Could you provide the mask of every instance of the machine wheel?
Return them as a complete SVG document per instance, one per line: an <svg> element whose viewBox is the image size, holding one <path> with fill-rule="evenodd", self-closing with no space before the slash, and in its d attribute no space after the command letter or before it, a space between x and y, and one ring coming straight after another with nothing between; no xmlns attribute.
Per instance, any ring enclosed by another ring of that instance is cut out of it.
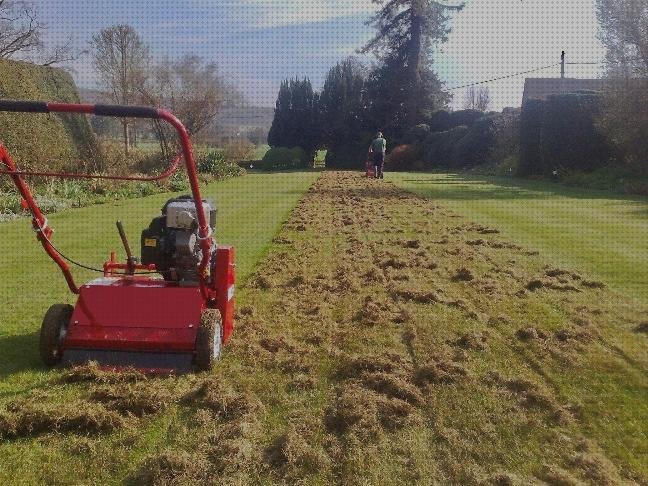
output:
<svg viewBox="0 0 648 486"><path fill-rule="evenodd" d="M73 313L74 307L68 304L54 304L49 308L44 317L41 328L40 337L40 352L41 358L46 365L51 367L59 363L62 358L62 350L61 348L66 336L69 323Z"/></svg>
<svg viewBox="0 0 648 486"><path fill-rule="evenodd" d="M203 312L201 319L201 323L197 333L196 344L196 353L195 362L196 368L200 371L207 371L211 370L216 360L220 357L222 344L223 331L222 318L219 310L212 309L208 309Z"/></svg>

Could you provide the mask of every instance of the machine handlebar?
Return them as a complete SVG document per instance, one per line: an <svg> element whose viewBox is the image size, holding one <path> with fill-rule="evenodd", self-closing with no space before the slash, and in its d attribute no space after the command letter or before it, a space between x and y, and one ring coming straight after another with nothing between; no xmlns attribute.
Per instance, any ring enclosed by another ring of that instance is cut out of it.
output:
<svg viewBox="0 0 648 486"><path fill-rule="evenodd" d="M95 105L94 114L100 116L120 117L137 118L146 118L157 119L161 117L158 110L154 108L139 106L104 105Z"/></svg>
<svg viewBox="0 0 648 486"><path fill-rule="evenodd" d="M0 111L15 112L44 113L49 113L48 103L38 101L10 100L0 99Z"/></svg>
<svg viewBox="0 0 648 486"><path fill-rule="evenodd" d="M169 169L157 176L143 177L40 172L32 171L19 171L6 150L0 142L0 162L6 166L7 170L0 170L0 174L11 175L33 216L34 227L42 233L46 221L22 177L28 175L70 178L104 179L141 181L154 181L167 178L176 171L181 160L184 159L187 174L198 217L199 235L202 257L198 269L201 281L200 286L203 296L207 297L207 268L213 251L211 230L202 206L202 199L193 152L189 135L181 121L168 111L149 107L133 106L82 104L0 99L0 111L32 113L72 113L127 118L140 118L161 119L173 126L178 134L181 150ZM67 266L48 241L49 233L42 240L46 250L57 263L65 275L71 290L75 293L79 293Z"/></svg>
<svg viewBox="0 0 648 486"><path fill-rule="evenodd" d="M45 113L58 112L62 113L71 112L91 114L102 116L126 118L141 118L158 119L161 117L159 109L142 106L110 105L99 104L95 105L85 104L54 103L38 101L0 99L0 111L13 112L38 113Z"/></svg>

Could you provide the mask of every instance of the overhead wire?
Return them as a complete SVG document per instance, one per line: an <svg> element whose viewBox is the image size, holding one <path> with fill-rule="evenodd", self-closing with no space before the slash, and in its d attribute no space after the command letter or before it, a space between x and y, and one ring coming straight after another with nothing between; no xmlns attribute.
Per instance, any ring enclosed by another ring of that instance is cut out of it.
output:
<svg viewBox="0 0 648 486"><path fill-rule="evenodd" d="M467 84L459 86L450 87L445 89L447 91L453 91L483 84L485 84L500 80L507 79L531 73L536 72L542 71L554 67L559 66L562 62L557 62L552 64L524 71L514 73L493 78L481 81L474 82ZM601 62L567 62L566 65L599 65L604 64Z"/></svg>

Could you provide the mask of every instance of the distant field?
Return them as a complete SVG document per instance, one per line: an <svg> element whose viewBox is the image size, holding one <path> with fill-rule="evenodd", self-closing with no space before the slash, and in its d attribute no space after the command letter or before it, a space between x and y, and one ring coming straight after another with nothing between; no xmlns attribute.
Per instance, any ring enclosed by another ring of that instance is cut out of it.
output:
<svg viewBox="0 0 648 486"><path fill-rule="evenodd" d="M497 227L508 238L534 249L551 258L556 264L579 268L601 279L614 288L646 303L648 297L648 198L621 196L605 192L585 190L561 186L556 184L506 179L439 174L393 173L386 175L387 179L402 187L434 200L476 222Z"/></svg>

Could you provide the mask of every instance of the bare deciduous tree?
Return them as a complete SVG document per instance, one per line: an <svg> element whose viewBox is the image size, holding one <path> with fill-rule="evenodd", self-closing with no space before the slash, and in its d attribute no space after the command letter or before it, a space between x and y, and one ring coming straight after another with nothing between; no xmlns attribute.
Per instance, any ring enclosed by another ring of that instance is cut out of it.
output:
<svg viewBox="0 0 648 486"><path fill-rule="evenodd" d="M45 26L39 20L35 7L29 2L14 0L0 0L0 58L25 60L30 59L47 66L67 61L74 60L78 55L72 45L72 37L68 38L66 42L48 49L42 41L42 36Z"/></svg>
<svg viewBox="0 0 648 486"><path fill-rule="evenodd" d="M597 13L601 28L600 37L607 49L608 82L605 93L605 101L599 122L626 162L634 163L644 171L648 157L648 147L646 143L648 136L648 0L597 0Z"/></svg>
<svg viewBox="0 0 648 486"><path fill-rule="evenodd" d="M597 0L597 14L602 29L600 36L608 51L607 59L610 74L625 77L643 77L648 76L648 0Z"/></svg>
<svg viewBox="0 0 648 486"><path fill-rule="evenodd" d="M149 61L149 50L133 27L126 25L117 25L103 30L92 38L91 45L93 49L94 64L111 98L115 103L124 105L133 104L139 100L141 91L146 81ZM128 155L130 142L129 130L130 120L125 118L122 121L124 149Z"/></svg>
<svg viewBox="0 0 648 486"><path fill-rule="evenodd" d="M36 14L30 4L22 2L0 0L0 58L11 58L20 53L24 54L34 51L42 46L40 34L43 27L36 18Z"/></svg>
<svg viewBox="0 0 648 486"><path fill-rule="evenodd" d="M488 110L491 101L490 96L490 92L488 88L483 86L481 87L472 86L466 90L464 101L463 109L470 109L484 112Z"/></svg>
<svg viewBox="0 0 648 486"><path fill-rule="evenodd" d="M213 63L204 62L199 56L187 55L179 60L162 62L151 69L152 73L143 91L144 101L148 104L167 107L182 120L190 135L195 135L209 125L220 112L224 104L231 101L236 95L225 83L218 74L217 66Z"/></svg>

